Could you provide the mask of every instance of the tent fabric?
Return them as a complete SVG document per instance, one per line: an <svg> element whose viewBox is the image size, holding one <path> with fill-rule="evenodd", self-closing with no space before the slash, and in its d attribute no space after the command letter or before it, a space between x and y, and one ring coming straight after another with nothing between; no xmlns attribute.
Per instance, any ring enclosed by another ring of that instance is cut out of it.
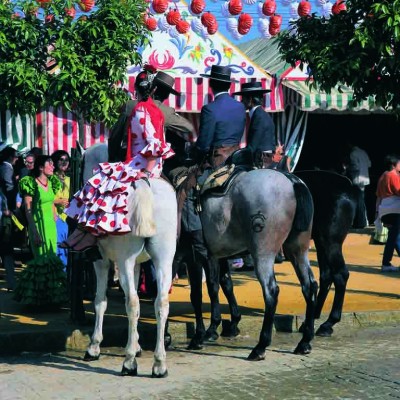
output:
<svg viewBox="0 0 400 400"><path fill-rule="evenodd" d="M354 107L352 105L353 96L352 92L345 88L342 92L337 89L332 90L330 94L314 89L310 89L305 81L293 81L282 79L284 98L285 104L296 106L303 111L314 111L318 110L322 112L331 111L353 112L366 111L372 112L381 110L376 106L373 98L364 101Z"/></svg>
<svg viewBox="0 0 400 400"><path fill-rule="evenodd" d="M18 150L26 150L36 146L43 149L44 154L51 154L58 149L62 149L70 152L71 148L75 147L76 141L79 138L78 125L77 121L73 114L65 110L59 109L49 109L49 111L43 111L38 113L35 118L16 116L12 115L8 112L1 113L0 118L0 136L1 140L9 144L14 144ZM84 130L84 148L89 147L96 143L105 142L108 137L108 130L101 124L86 124Z"/></svg>
<svg viewBox="0 0 400 400"><path fill-rule="evenodd" d="M200 113L202 106L209 103L213 98L211 90L209 86L209 79L196 77L176 77L174 88L178 91L182 93L182 96L171 95L167 100L165 104L175 108L177 112L191 112ZM284 107L283 100L283 88L276 84L276 80L268 77L260 78L248 78L243 77L236 79L239 81L232 84L230 90L231 94L236 91L240 90L243 83L255 81L261 82L263 88L269 89L272 91L266 95L264 107L267 111L275 112L283 111ZM129 91L133 94L135 77L130 75L129 80ZM239 95L236 99L240 100Z"/></svg>
<svg viewBox="0 0 400 400"><path fill-rule="evenodd" d="M352 107L353 94L351 88L342 86L334 88L329 94L314 88L311 90L306 81L309 77L310 72L306 65L301 69L299 64L294 68L283 59L278 47L278 42L274 39L267 40L259 39L255 39L241 44L237 47L268 73L276 79L276 86L282 86L283 96L283 104L286 106L295 106L304 111L314 111L325 112L329 111L354 112L382 112L383 110L375 105L375 101L372 97L362 102L355 107Z"/></svg>
<svg viewBox="0 0 400 400"><path fill-rule="evenodd" d="M296 107L288 106L283 113L276 114L274 121L275 123L277 139L283 144L286 153L290 158L290 164L291 170L294 170L299 159L304 142L305 135L307 130L308 113L303 112Z"/></svg>

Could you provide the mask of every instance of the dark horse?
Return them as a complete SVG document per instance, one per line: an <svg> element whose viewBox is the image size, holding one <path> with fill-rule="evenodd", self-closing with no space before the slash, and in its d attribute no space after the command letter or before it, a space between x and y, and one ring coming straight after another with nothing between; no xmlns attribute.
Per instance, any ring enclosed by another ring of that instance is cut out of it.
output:
<svg viewBox="0 0 400 400"><path fill-rule="evenodd" d="M319 328L315 334L322 336L330 336L333 332L333 325L340 321L349 273L343 255L342 246L351 226L355 214L356 200L354 189L349 179L336 173L325 171L302 171L295 174L308 186L314 201L314 216L312 230L312 237L315 244L320 274L320 287L314 312L314 317L319 318L328 293L333 282L335 289L334 301L331 312L327 320ZM224 258L219 264L221 269L219 274L209 274L208 290L215 291L220 285L228 301L231 314L231 320L230 325L223 329L221 335L226 336L234 336L238 334L237 324L241 320L233 290L233 285L227 262ZM205 335L198 331L188 347L193 349L200 348L203 340L216 340L218 336L216 329L220 321L215 315L220 315L218 298L211 297L211 323ZM199 300L192 292L192 301L195 308L197 325L199 323L198 313L199 307ZM286 240L283 246L286 256L292 261L287 252L290 247L290 241ZM196 279L196 274L190 279ZM301 331L305 330L303 324Z"/></svg>
<svg viewBox="0 0 400 400"><path fill-rule="evenodd" d="M333 332L333 326L341 320L344 299L349 273L343 254L343 243L352 225L356 210L357 195L351 181L342 175L327 171L301 171L294 173L306 183L312 195L314 202L314 217L312 235L317 253L317 257L320 274L320 282L315 313L315 318L319 320L327 295L333 283L335 292L332 309L328 318L318 329L316 333L319 336L331 336Z"/></svg>
<svg viewBox="0 0 400 400"><path fill-rule="evenodd" d="M292 175L266 169L240 173L224 196L206 192L201 198L202 210L201 214L204 236L211 255L211 260L206 271L208 290L211 301L212 313L210 326L206 332L203 324L201 305L201 285L193 280L200 276L189 269L191 284L191 299L195 310L196 320L196 332L189 346L190 349L199 349L205 339L215 340L218 336L217 331L221 318L218 295L220 285L228 299L232 317L230 330L235 335L240 318L227 263L227 258L239 253L247 251L253 256L256 274L262 288L265 304L264 319L258 343L247 358L251 360L261 360L265 358L265 348L271 344L272 329L279 291L274 272L274 259L279 250L284 244L285 254L292 263L299 278L306 303L306 318L302 338L294 352L300 354L308 354L311 350L311 341L314 335L314 319L317 289L317 285L309 264L308 252L311 235L313 208L311 194L302 181Z"/></svg>

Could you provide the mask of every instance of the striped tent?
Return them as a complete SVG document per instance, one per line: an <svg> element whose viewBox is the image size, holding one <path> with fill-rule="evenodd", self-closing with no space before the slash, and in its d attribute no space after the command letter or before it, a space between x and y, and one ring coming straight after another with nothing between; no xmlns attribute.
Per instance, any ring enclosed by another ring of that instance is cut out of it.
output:
<svg viewBox="0 0 400 400"><path fill-rule="evenodd" d="M303 80L293 80L283 79L282 82L285 101L285 105L293 105L304 111L315 111L322 112L337 111L350 113L357 112L383 112L383 109L376 106L373 96L355 106L352 105L353 93L349 88L343 87L333 89L330 94L314 89L310 89L306 82Z"/></svg>

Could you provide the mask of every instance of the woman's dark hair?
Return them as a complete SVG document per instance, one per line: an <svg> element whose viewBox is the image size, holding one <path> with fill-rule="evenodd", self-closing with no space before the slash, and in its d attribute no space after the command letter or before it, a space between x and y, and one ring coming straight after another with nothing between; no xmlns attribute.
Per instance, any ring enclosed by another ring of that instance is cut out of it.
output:
<svg viewBox="0 0 400 400"><path fill-rule="evenodd" d="M31 154L35 157L40 156L38 155L43 155L43 152L41 148L39 147L32 147L30 151L28 152Z"/></svg>
<svg viewBox="0 0 400 400"><path fill-rule="evenodd" d="M46 162L52 162L52 160L51 156L47 155L40 155L35 158L35 160L34 167L32 171L32 175L37 178L38 177L39 177L41 173L40 168L44 166Z"/></svg>
<svg viewBox="0 0 400 400"><path fill-rule="evenodd" d="M55 170L56 172L58 169L58 162L62 157L66 156L68 157L68 161L70 161L70 157L67 151L62 150L58 150L54 152L53 152L51 156L52 159L54 164Z"/></svg>
<svg viewBox="0 0 400 400"><path fill-rule="evenodd" d="M390 154L386 156L384 160L385 169L388 170L392 170L400 160L400 156L396 154Z"/></svg>
<svg viewBox="0 0 400 400"><path fill-rule="evenodd" d="M137 75L135 82L135 91L142 96L142 101L147 101L150 96L153 89L154 88L153 81L156 74L156 69L150 66L145 66L143 70Z"/></svg>

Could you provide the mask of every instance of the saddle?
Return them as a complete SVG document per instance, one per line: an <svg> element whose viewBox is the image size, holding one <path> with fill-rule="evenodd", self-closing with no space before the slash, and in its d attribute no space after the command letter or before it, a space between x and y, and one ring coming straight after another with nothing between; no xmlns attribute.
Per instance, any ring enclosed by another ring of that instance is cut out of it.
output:
<svg viewBox="0 0 400 400"><path fill-rule="evenodd" d="M253 156L251 150L245 148L243 149L238 149L227 158L224 165L213 172L210 175L206 180L200 189L200 195L208 194L207 195L222 197L228 192L234 181L240 174L253 170L254 166Z"/></svg>

